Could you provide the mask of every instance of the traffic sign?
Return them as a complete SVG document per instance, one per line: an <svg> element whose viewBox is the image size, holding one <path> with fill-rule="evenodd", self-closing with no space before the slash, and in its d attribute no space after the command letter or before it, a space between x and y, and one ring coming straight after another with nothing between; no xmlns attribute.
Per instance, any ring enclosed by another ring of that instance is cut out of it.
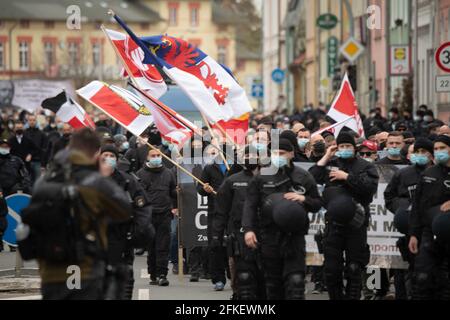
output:
<svg viewBox="0 0 450 320"><path fill-rule="evenodd" d="M251 95L254 98L260 99L263 98L264 94L264 88L263 84L252 84Z"/></svg>
<svg viewBox="0 0 450 320"><path fill-rule="evenodd" d="M273 70L272 75L272 80L277 83L282 83L284 81L285 77L285 71L281 70L283 69L276 68L278 69Z"/></svg>
<svg viewBox="0 0 450 320"><path fill-rule="evenodd" d="M395 76L402 75L408 75L411 70L411 60L410 49L408 45L392 45L390 51L390 71L391 75Z"/></svg>
<svg viewBox="0 0 450 320"><path fill-rule="evenodd" d="M26 194L21 193L17 193L6 197L5 198L8 208L8 213L7 218L8 226L3 236L3 241L7 244L11 246L17 246L16 236L15 234L15 230L17 226L21 221L21 214L22 210L28 206L31 200L31 196Z"/></svg>
<svg viewBox="0 0 450 320"><path fill-rule="evenodd" d="M361 54L362 54L364 50L364 46L357 41L357 40L352 37L351 37L341 46L340 51L345 58L350 62L352 63L356 61Z"/></svg>
<svg viewBox="0 0 450 320"><path fill-rule="evenodd" d="M437 64L440 69L448 73L450 73L450 42L446 42L440 46L436 52L435 59Z"/></svg>
<svg viewBox="0 0 450 320"><path fill-rule="evenodd" d="M441 76L437 76L436 79L436 92L439 93L445 93L450 92L450 75L445 75Z"/></svg>
<svg viewBox="0 0 450 320"><path fill-rule="evenodd" d="M331 29L335 28L338 23L338 18L334 15L330 13L326 13L321 15L317 18L316 25L320 28L327 30L331 30Z"/></svg>

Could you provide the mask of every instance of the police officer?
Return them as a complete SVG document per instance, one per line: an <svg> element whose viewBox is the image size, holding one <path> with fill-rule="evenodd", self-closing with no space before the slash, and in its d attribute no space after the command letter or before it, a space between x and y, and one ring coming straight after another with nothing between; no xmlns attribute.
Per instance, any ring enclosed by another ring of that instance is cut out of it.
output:
<svg viewBox="0 0 450 320"><path fill-rule="evenodd" d="M108 298L131 300L133 291L134 280L133 271L134 255L132 239L133 235L132 224L132 220L121 223L110 223L108 230L108 265L111 276L110 291L111 296ZM103 176L110 177L124 190L127 195L135 213L139 211L144 215L149 217L149 221L151 221L151 209L145 196L145 192L135 176L117 169L119 153L117 149L111 145L106 145L101 148L100 157L100 171ZM113 288L114 282L118 284Z"/></svg>
<svg viewBox="0 0 450 320"><path fill-rule="evenodd" d="M437 164L426 169L423 173L418 183L412 208L411 219L409 249L415 256L415 270L416 282L412 297L416 300L443 299L450 300L449 267L449 243L434 237L435 227L439 227L439 218L450 212L450 137L442 135L437 137L434 143L434 157ZM438 225L433 225L436 221Z"/></svg>
<svg viewBox="0 0 450 320"><path fill-rule="evenodd" d="M314 178L307 172L293 165L294 149L288 140L280 139L278 145L272 143L271 163L270 167L261 168L261 173L252 179L247 190L247 194L242 221L246 245L252 249L260 249L266 288L266 297L270 300L286 299L291 300L301 300L305 298L305 235L309 227L307 212L317 212L321 206L320 198Z"/></svg>
<svg viewBox="0 0 450 320"><path fill-rule="evenodd" d="M147 262L148 266L148 272L150 275L150 285L168 286L169 282L167 279L170 242L171 224L172 216L178 212L177 203L176 179L172 171L163 165L161 154L158 150L151 149L148 153L147 162L142 169L136 173L146 193L149 202L152 207L152 219L155 230L155 237L153 242L149 246Z"/></svg>
<svg viewBox="0 0 450 320"><path fill-rule="evenodd" d="M409 263L408 273L405 276L401 270L395 270L396 299L406 299L411 297L414 263L414 258L408 249L409 238L408 234L410 214L410 209L413 202L416 188L421 175L427 168L433 165L433 143L429 140L425 138L418 138L414 145L412 154L410 160L413 165L407 167L397 171L392 178L385 190L384 196L386 207L389 211L393 212L395 216L394 223L398 231L405 235L397 241L397 245L401 253L403 260Z"/></svg>
<svg viewBox="0 0 450 320"><path fill-rule="evenodd" d="M370 255L369 248L367 244L367 230L370 214L369 206L377 190L378 180L377 170L374 165L356 156L356 146L354 138L346 132L342 132L337 139L337 146L332 146L328 148L326 153L310 171L319 184L325 184L323 195L324 206L327 210L326 217L326 226L324 244L324 271L330 299L334 300L349 299L360 300L362 280L362 271L369 261ZM344 251L347 283L344 297L343 291Z"/></svg>
<svg viewBox="0 0 450 320"><path fill-rule="evenodd" d="M80 299L95 300L104 298L103 288L105 281L107 243L107 226L110 221L123 222L130 220L131 207L125 193L118 185L108 178L102 177L98 172L98 160L100 148L100 140L92 130L85 128L73 133L68 150L64 150L57 154L49 171L36 182L30 206L22 212L22 222L30 227L31 233L20 235L19 246L22 256L28 256L28 259L37 258L40 270L42 295L44 300ZM74 288L68 285L71 281L69 276L78 276L79 286ZM78 273L74 274L73 265L78 266ZM35 257L27 254L35 250Z"/></svg>
<svg viewBox="0 0 450 320"><path fill-rule="evenodd" d="M234 279L232 286L234 293L234 297L238 300L262 300L265 296L264 281L260 263L257 259L255 252L245 246L244 237L242 226L242 213L246 196L246 192L250 181L258 172L258 159L255 153L251 155L249 145L244 149L243 165L244 170L240 172L227 177L218 191L216 200L217 204L212 233L213 241L218 246L222 246L224 234L228 233L228 240L229 256L234 259L235 273L231 278Z"/></svg>

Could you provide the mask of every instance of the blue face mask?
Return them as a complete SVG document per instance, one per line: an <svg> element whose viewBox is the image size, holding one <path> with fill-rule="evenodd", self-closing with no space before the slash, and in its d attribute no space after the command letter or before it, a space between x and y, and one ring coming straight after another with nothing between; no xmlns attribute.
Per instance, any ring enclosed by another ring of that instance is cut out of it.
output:
<svg viewBox="0 0 450 320"><path fill-rule="evenodd" d="M304 138L300 138L298 139L297 140L298 144L301 149L304 149L306 145L309 141L309 139Z"/></svg>
<svg viewBox="0 0 450 320"><path fill-rule="evenodd" d="M127 141L122 144L122 149L124 150L128 150L129 148L129 141L128 143Z"/></svg>
<svg viewBox="0 0 450 320"><path fill-rule="evenodd" d="M344 149L336 152L336 156L342 159L348 159L353 158L354 154L353 150L348 149Z"/></svg>
<svg viewBox="0 0 450 320"><path fill-rule="evenodd" d="M277 168L281 168L288 165L288 161L285 157L272 155L271 158L272 165L276 167Z"/></svg>
<svg viewBox="0 0 450 320"><path fill-rule="evenodd" d="M450 160L450 156L447 150L443 150L441 151L435 151L434 154L435 159L438 164L445 164Z"/></svg>
<svg viewBox="0 0 450 320"><path fill-rule="evenodd" d="M165 140L163 138L162 143L162 145L167 146L170 144Z"/></svg>
<svg viewBox="0 0 450 320"><path fill-rule="evenodd" d="M401 149L399 148L388 148L388 154L391 156L397 157L401 155Z"/></svg>
<svg viewBox="0 0 450 320"><path fill-rule="evenodd" d="M8 155L10 153L10 149L8 148L0 148L0 155Z"/></svg>
<svg viewBox="0 0 450 320"><path fill-rule="evenodd" d="M426 155L418 154L412 154L410 160L412 164L419 166L426 166L429 162L430 161L428 157Z"/></svg>
<svg viewBox="0 0 450 320"><path fill-rule="evenodd" d="M267 146L265 144L259 143L253 143L254 148L255 147L258 152L262 152L267 150Z"/></svg>
<svg viewBox="0 0 450 320"><path fill-rule="evenodd" d="M107 157L109 158L105 158L105 163L109 165L110 167L115 168L116 168L117 164L117 162L115 158L111 158Z"/></svg>
<svg viewBox="0 0 450 320"><path fill-rule="evenodd" d="M155 157L157 158L152 158L147 162L150 167L157 167L161 166L162 162L162 158L160 157Z"/></svg>

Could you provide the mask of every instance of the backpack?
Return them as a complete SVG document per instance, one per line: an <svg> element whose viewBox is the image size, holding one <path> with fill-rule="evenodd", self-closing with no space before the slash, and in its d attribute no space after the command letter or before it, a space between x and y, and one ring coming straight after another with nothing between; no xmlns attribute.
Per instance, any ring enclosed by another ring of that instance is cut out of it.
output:
<svg viewBox="0 0 450 320"><path fill-rule="evenodd" d="M17 236L19 250L24 260L40 258L51 263L63 263L78 264L87 256L96 256L102 254L103 248L99 234L98 224L94 216L88 210L79 194L78 188L83 182L76 184L72 179L70 162L63 165L56 165L37 183L29 206L22 211L22 222L26 227L28 235ZM89 221L89 230L95 231L96 237L84 235L80 228L80 215L85 215Z"/></svg>

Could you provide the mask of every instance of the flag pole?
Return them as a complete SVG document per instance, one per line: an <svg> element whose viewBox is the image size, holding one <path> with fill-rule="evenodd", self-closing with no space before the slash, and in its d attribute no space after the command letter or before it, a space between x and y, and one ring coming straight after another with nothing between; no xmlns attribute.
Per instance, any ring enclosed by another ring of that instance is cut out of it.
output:
<svg viewBox="0 0 450 320"><path fill-rule="evenodd" d="M152 149L158 151L161 156L170 162L182 171L192 178L202 186L206 186L206 183L205 183L193 175L193 174L166 155L158 148L147 142L146 141L146 145L147 145ZM115 118L113 117L107 112L91 101L87 101L106 114L112 119L115 120ZM117 121L114 121L117 123L125 129L127 130L126 126L121 123ZM140 135L139 136L134 133L130 131L130 132L139 139ZM212 191L216 196L216 191ZM85 98L81 96L83 99Z"/></svg>
<svg viewBox="0 0 450 320"><path fill-rule="evenodd" d="M213 139L217 141L216 136L205 116L201 111L200 113L203 119L207 126L210 133L213 138ZM227 162L227 160L222 150L218 150L220 151L219 153L228 171L230 171L230 168ZM211 144L217 148L218 149L220 148L211 141Z"/></svg>

